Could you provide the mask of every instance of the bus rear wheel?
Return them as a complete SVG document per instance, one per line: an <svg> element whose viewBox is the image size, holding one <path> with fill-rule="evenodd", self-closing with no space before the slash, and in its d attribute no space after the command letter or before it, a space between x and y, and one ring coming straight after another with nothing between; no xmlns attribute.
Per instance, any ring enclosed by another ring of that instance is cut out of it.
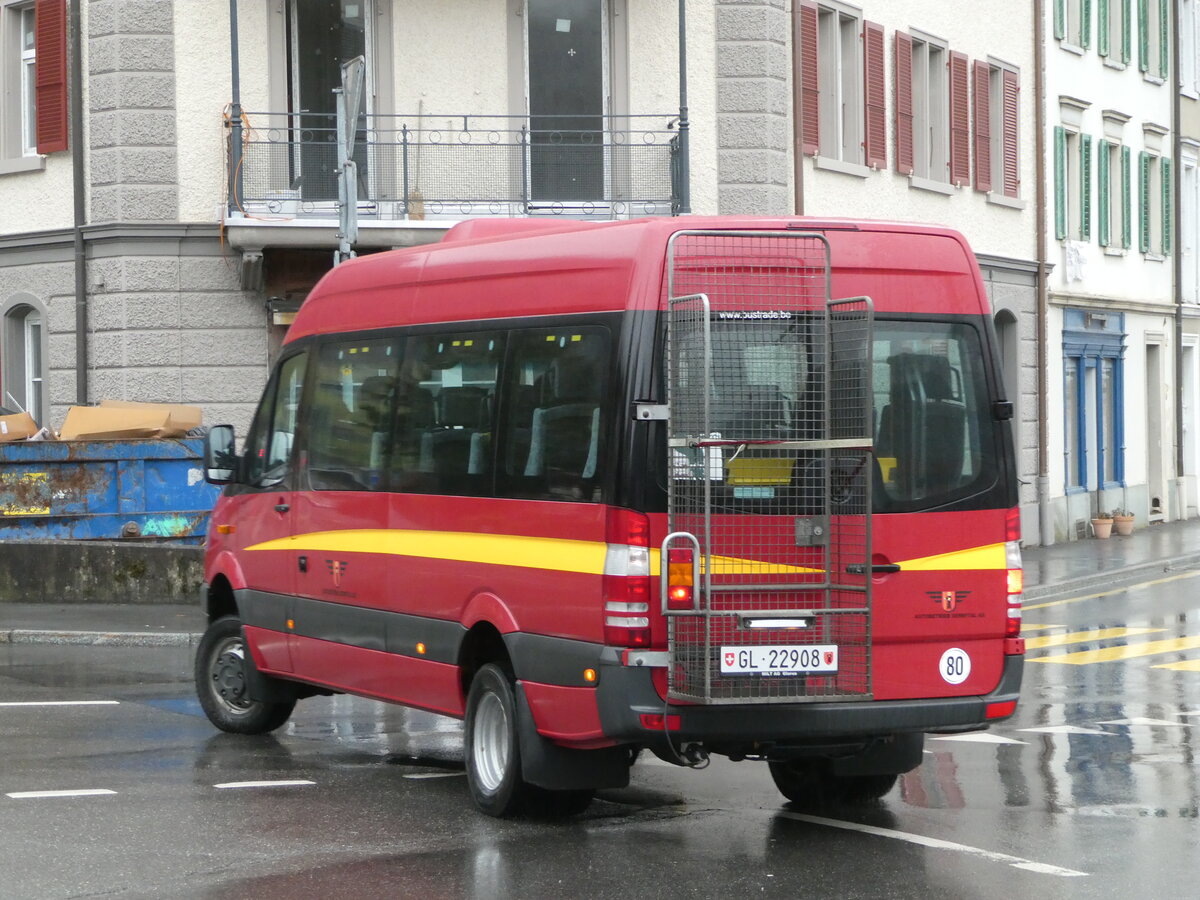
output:
<svg viewBox="0 0 1200 900"><path fill-rule="evenodd" d="M553 818L575 815L587 807L593 796L593 790L549 790L528 784L522 776L516 700L512 678L506 670L494 663L481 667L472 680L467 699L464 734L467 779L473 801L483 813L500 818L523 814Z"/></svg>
<svg viewBox="0 0 1200 900"><path fill-rule="evenodd" d="M197 650L194 673L199 702L210 721L222 731L243 734L262 734L275 730L287 721L295 707L295 700L284 702L265 702L251 699L247 692L249 667L240 618L225 616L214 621L204 633Z"/></svg>
<svg viewBox="0 0 1200 900"><path fill-rule="evenodd" d="M848 804L863 804L877 801L891 791L898 779L898 774L834 775L827 759L797 759L769 762L770 773L778 789L790 801L800 806L815 807Z"/></svg>

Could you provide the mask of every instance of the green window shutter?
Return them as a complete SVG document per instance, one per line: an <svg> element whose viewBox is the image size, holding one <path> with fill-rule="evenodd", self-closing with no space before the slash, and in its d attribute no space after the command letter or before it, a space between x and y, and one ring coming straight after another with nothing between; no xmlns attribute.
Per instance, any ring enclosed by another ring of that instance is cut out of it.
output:
<svg viewBox="0 0 1200 900"><path fill-rule="evenodd" d="M1080 211L1079 238L1085 241L1090 240L1091 232L1091 175L1092 141L1090 135L1080 134Z"/></svg>
<svg viewBox="0 0 1200 900"><path fill-rule="evenodd" d="M1138 59L1139 69L1144 72L1149 72L1149 32L1148 9L1148 0L1137 0L1138 35L1139 39L1138 52Z"/></svg>
<svg viewBox="0 0 1200 900"><path fill-rule="evenodd" d="M1165 257L1172 253L1173 198L1171 168L1171 160L1163 158L1160 162L1162 186L1162 253Z"/></svg>
<svg viewBox="0 0 1200 900"><path fill-rule="evenodd" d="M1099 245L1106 248L1109 244L1110 227L1109 154L1110 143L1100 139L1097 146L1097 189L1098 219L1097 223L1098 239Z"/></svg>
<svg viewBox="0 0 1200 900"><path fill-rule="evenodd" d="M1110 8L1113 3L1120 0L1098 0L1097 17L1097 48L1099 56L1106 57L1110 55Z"/></svg>
<svg viewBox="0 0 1200 900"><path fill-rule="evenodd" d="M1127 64L1131 61L1132 53L1131 0L1120 0L1120 13L1122 20L1120 57L1123 64Z"/></svg>
<svg viewBox="0 0 1200 900"><path fill-rule="evenodd" d="M1169 0L1159 0L1158 8L1159 18L1159 43L1158 74L1166 80L1169 72L1170 37L1169 32Z"/></svg>
<svg viewBox="0 0 1200 900"><path fill-rule="evenodd" d="M1079 46L1086 49L1090 46L1091 40L1091 10L1092 0L1080 0L1080 25Z"/></svg>
<svg viewBox="0 0 1200 900"><path fill-rule="evenodd" d="M1150 182L1150 169L1151 155L1142 150L1139 154L1139 248L1142 253L1149 253L1151 249Z"/></svg>
<svg viewBox="0 0 1200 900"><path fill-rule="evenodd" d="M1066 173L1066 133L1064 127L1056 126L1054 130L1054 199L1055 233L1056 239L1062 240L1067 237L1066 206L1067 187L1065 183Z"/></svg>
<svg viewBox="0 0 1200 900"><path fill-rule="evenodd" d="M1066 36L1066 6L1067 0L1054 0L1054 30L1055 38L1062 41Z"/></svg>
<svg viewBox="0 0 1200 900"><path fill-rule="evenodd" d="M1122 191L1122 245L1123 249L1129 249L1131 245L1132 210L1131 201L1131 153L1130 148L1123 146L1120 149L1120 172Z"/></svg>

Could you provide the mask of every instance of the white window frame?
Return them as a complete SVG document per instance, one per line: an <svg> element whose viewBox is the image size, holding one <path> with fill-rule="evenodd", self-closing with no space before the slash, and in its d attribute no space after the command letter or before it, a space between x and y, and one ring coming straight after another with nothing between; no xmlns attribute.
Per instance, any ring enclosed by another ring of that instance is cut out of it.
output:
<svg viewBox="0 0 1200 900"><path fill-rule="evenodd" d="M1181 255L1181 291L1184 301L1193 304L1200 303L1200 255L1197 251L1197 218L1200 214L1200 181L1198 167L1200 148L1193 144L1184 146L1177 175L1180 180L1179 192L1180 202L1180 233L1178 237L1178 251Z"/></svg>
<svg viewBox="0 0 1200 900"><path fill-rule="evenodd" d="M34 8L33 0L0 0L0 105L0 174L44 170L45 158L37 152L35 93L35 75L36 47L25 48L23 41L26 22L31 22Z"/></svg>
<svg viewBox="0 0 1200 900"><path fill-rule="evenodd" d="M950 137L949 132L949 47L945 40L920 32L912 31L913 129L913 182L925 181L944 186L949 184Z"/></svg>
<svg viewBox="0 0 1200 900"><path fill-rule="evenodd" d="M819 5L817 30L819 71L819 156L854 165L865 165L865 130L863 47L862 43L863 19L862 11L844 4L824 2Z"/></svg>
<svg viewBox="0 0 1200 900"><path fill-rule="evenodd" d="M1197 33L1200 29L1200 17L1198 17L1199 0L1180 0L1178 25L1179 29L1180 52L1179 56L1180 62L1179 82L1181 91L1186 95L1194 99L1200 99L1200 66L1196 57L1200 50L1200 38Z"/></svg>
<svg viewBox="0 0 1200 900"><path fill-rule="evenodd" d="M3 356L3 394L0 405L8 407L17 406L28 412L41 425L47 412L46 375L48 340L45 327L47 317L40 303L30 294L17 294L4 304L0 325L2 329L0 352Z"/></svg>

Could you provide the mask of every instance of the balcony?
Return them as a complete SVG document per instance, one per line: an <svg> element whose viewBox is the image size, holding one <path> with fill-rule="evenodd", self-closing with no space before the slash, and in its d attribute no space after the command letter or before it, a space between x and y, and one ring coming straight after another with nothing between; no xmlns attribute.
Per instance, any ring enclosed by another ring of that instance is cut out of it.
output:
<svg viewBox="0 0 1200 900"><path fill-rule="evenodd" d="M602 220L671 215L679 211L678 134L670 115L525 117L423 114L419 116L362 116L355 143L360 238L373 245L371 230L443 230L460 219L484 216ZM325 230L338 219L337 126L332 115L247 112L243 117L241 160L229 160L237 188L230 196L227 226L291 224ZM383 243L397 246L391 236Z"/></svg>

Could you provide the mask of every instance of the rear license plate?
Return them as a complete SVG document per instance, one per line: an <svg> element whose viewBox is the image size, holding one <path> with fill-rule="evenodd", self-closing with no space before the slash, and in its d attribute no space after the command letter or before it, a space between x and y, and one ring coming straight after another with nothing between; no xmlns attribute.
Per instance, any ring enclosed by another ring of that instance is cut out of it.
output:
<svg viewBox="0 0 1200 900"><path fill-rule="evenodd" d="M804 673L832 673L838 670L838 645L787 645L783 646L721 646L721 674L744 675L786 676Z"/></svg>

